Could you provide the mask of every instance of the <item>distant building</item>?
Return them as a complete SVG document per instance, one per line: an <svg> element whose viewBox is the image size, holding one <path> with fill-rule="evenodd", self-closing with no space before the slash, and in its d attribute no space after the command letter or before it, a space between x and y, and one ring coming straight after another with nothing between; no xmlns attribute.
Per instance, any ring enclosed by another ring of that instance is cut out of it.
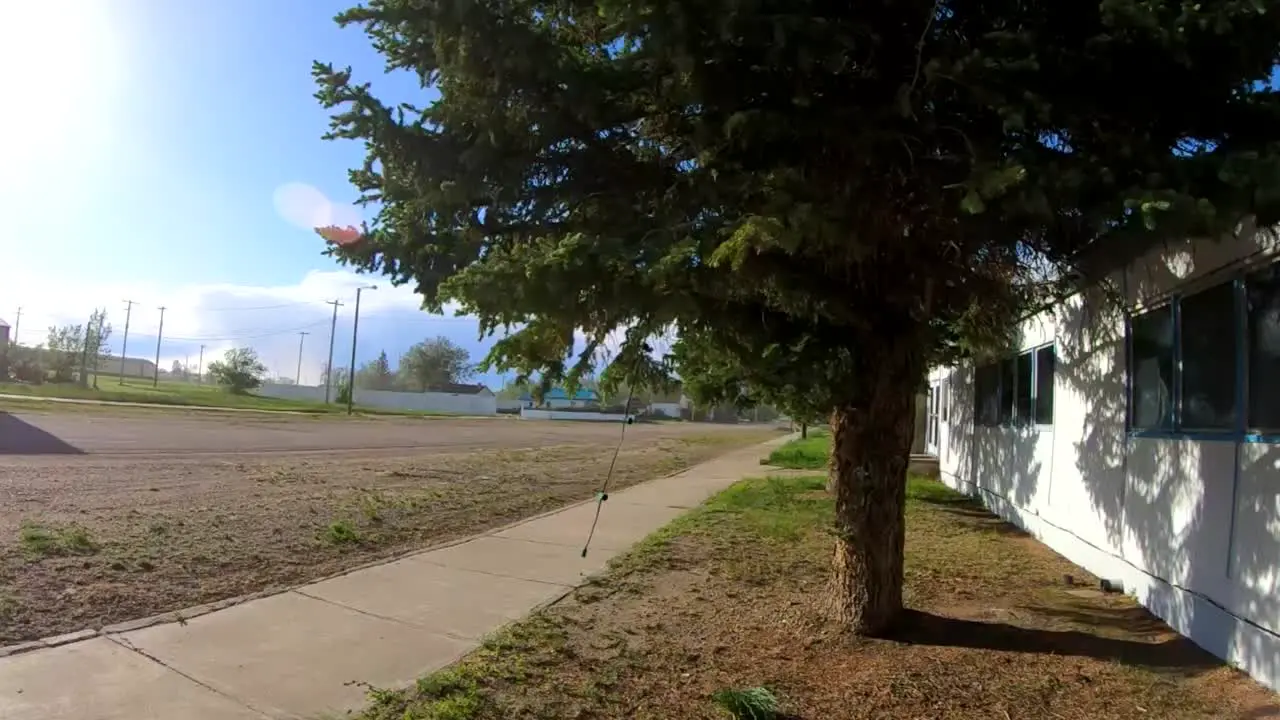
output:
<svg viewBox="0 0 1280 720"><path fill-rule="evenodd" d="M96 371L103 375L118 375L128 378L132 377L141 378L153 378L156 374L156 366L153 361L139 358L124 358L122 367L121 357L109 357L107 358L99 358Z"/></svg>
<svg viewBox="0 0 1280 720"><path fill-rule="evenodd" d="M0 352L8 348L11 330L9 324L1 318L0 321Z"/></svg>
<svg viewBox="0 0 1280 720"><path fill-rule="evenodd" d="M582 408L600 405L600 396L596 391L586 388L579 388L571 397L564 388L557 387L548 391L542 398L541 407L552 409L575 408ZM530 392L524 392L518 398L521 407L532 408L537 404Z"/></svg>

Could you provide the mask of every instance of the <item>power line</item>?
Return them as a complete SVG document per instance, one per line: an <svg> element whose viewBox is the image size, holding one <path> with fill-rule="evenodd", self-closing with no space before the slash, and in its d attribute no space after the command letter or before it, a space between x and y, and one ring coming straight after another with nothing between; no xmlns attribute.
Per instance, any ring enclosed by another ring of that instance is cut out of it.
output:
<svg viewBox="0 0 1280 720"><path fill-rule="evenodd" d="M310 301L300 301L273 305L242 307L206 308L199 308L199 312L223 312L254 311L269 310L303 306L304 305L316 305L325 301L308 300Z"/></svg>
<svg viewBox="0 0 1280 720"><path fill-rule="evenodd" d="M189 342L212 342L256 339L295 334L303 330L318 327L326 323L322 320L304 325L259 332L250 330L250 334L246 334L222 336L195 336L191 337L169 336L169 340Z"/></svg>

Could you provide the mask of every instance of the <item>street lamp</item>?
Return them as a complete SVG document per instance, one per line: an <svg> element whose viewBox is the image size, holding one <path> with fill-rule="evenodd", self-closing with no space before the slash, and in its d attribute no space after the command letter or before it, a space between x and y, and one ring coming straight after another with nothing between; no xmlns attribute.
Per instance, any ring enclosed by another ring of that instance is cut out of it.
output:
<svg viewBox="0 0 1280 720"><path fill-rule="evenodd" d="M348 371L348 400L347 405L348 415L353 414L353 405L355 388L354 383L356 368L356 357L358 330L360 302L361 292L366 289L371 290L377 290L377 285L369 285L356 288L356 298L354 314L352 348L350 365Z"/></svg>

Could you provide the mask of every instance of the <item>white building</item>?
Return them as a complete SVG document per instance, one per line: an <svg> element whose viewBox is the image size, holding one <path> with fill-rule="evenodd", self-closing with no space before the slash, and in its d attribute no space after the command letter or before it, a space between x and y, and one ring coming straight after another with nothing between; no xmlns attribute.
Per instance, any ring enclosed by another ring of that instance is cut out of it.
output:
<svg viewBox="0 0 1280 720"><path fill-rule="evenodd" d="M1019 353L992 364L933 370L926 428L927 451L937 455L944 483L982 498L991 509L1102 579L1122 579L1125 591L1194 642L1275 689L1280 689L1280 263L1276 236L1246 227L1234 238L1184 243L1152 252L1100 284L1023 323Z"/></svg>

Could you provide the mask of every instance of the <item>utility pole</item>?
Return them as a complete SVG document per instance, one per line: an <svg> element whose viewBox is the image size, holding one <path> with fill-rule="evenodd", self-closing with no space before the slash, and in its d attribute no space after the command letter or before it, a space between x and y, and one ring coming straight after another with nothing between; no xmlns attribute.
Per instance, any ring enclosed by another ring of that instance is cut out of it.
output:
<svg viewBox="0 0 1280 720"><path fill-rule="evenodd" d="M123 339L120 365L119 382L120 386L124 384L127 352L127 344L130 326L132 304L136 304L131 300L125 300L127 306L126 313L126 322Z"/></svg>
<svg viewBox="0 0 1280 720"><path fill-rule="evenodd" d="M20 305L17 309L13 331L10 341L12 345L17 346L17 340L23 308Z"/></svg>
<svg viewBox="0 0 1280 720"><path fill-rule="evenodd" d="M330 403L330 389L332 385L333 371L333 357L334 343L336 332L336 320L338 308L344 304L335 299L334 301L325 301L334 307L331 328L328 358L328 362L326 366L325 389L325 404Z"/></svg>
<svg viewBox="0 0 1280 720"><path fill-rule="evenodd" d="M299 331L300 339L298 355L297 371L295 381L295 385L300 385L300 378L303 350L303 345L306 336L311 333L304 331Z"/></svg>
<svg viewBox="0 0 1280 720"><path fill-rule="evenodd" d="M94 348L94 379L93 386L96 391L98 388L98 378L102 353L103 332L103 327L105 319L105 309L98 315L97 333L95 337Z"/></svg>
<svg viewBox="0 0 1280 720"><path fill-rule="evenodd" d="M93 315L92 313L89 320L85 325L82 343L82 359L80 371L80 383L82 387L88 388L88 384L87 365L92 334L94 330Z"/></svg>
<svg viewBox="0 0 1280 720"><path fill-rule="evenodd" d="M362 287L356 289L356 299L354 315L351 360L350 366L348 372L348 392L347 405L348 415L353 414L354 386L354 375L356 364L356 357L360 299L362 290L367 289L374 290L378 289L376 285L371 285Z"/></svg>
<svg viewBox="0 0 1280 720"><path fill-rule="evenodd" d="M197 382L203 384L203 353L206 345L200 345L199 354L197 378Z"/></svg>
<svg viewBox="0 0 1280 720"><path fill-rule="evenodd" d="M157 341L153 381L153 387L158 387L158 379L160 356L161 344L163 331L164 315L166 307L160 306L160 317L159 328L157 336Z"/></svg>

